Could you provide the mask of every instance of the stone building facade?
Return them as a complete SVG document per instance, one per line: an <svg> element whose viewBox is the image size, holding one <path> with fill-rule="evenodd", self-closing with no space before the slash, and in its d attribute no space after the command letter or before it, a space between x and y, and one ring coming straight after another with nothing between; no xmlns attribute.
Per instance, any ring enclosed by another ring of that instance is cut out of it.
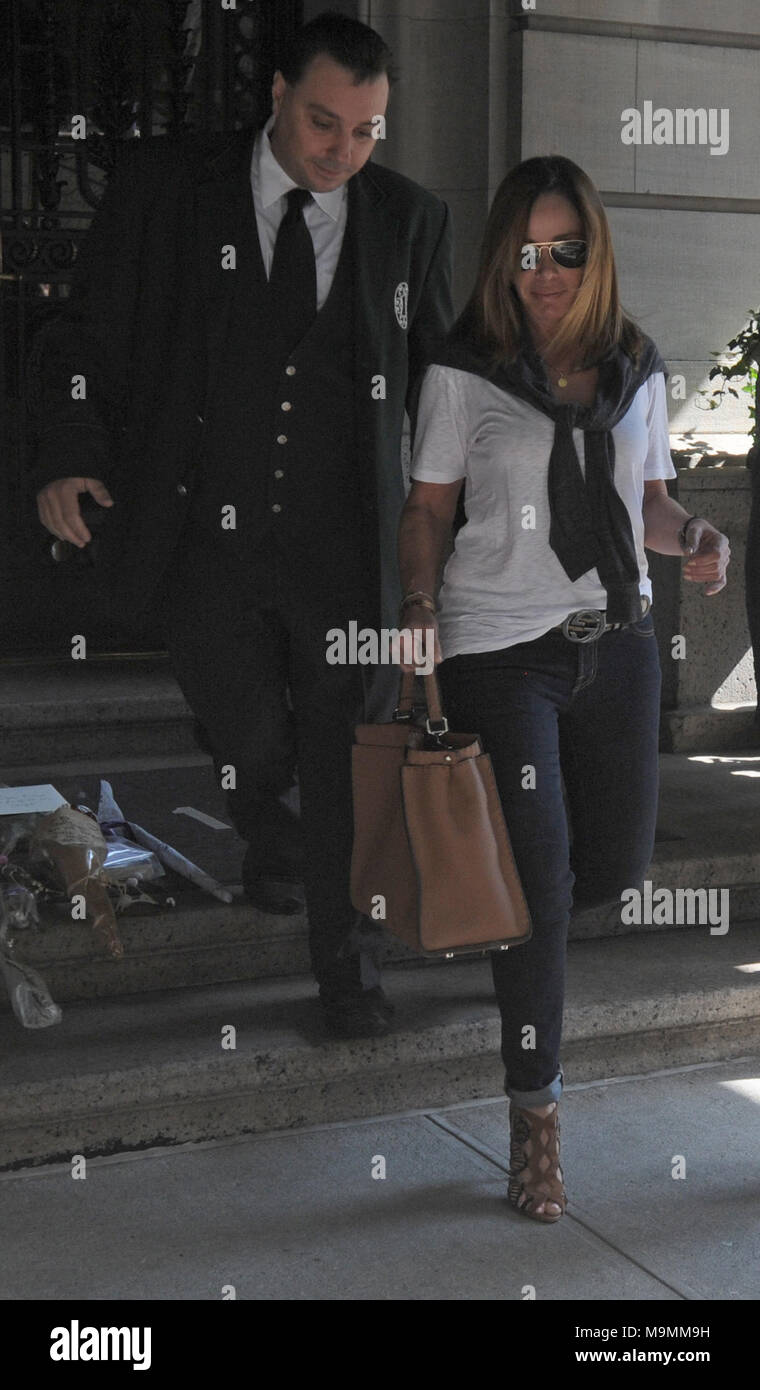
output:
<svg viewBox="0 0 760 1390"><path fill-rule="evenodd" d="M611 221L624 303L659 346L670 370L670 427L679 476L674 488L691 511L703 510L732 537L731 585L714 605L681 581L673 561L654 562L659 632L664 671L664 746L730 745L748 729L755 692L743 594L744 543L749 505L749 478L742 462L749 446L747 397L729 398L713 413L701 396L713 358L740 329L760 300L760 262L757 215L760 211L760 7L755 0L356 0L336 7L374 26L392 46L402 74L389 108L387 138L375 155L445 197L452 210L456 240L455 301L461 306L474 278L479 242L491 198L506 170L521 157L560 152L583 166L599 187ZM672 661L670 636L679 631L689 636L688 651L700 660ZM306 19L325 7L319 0L305 4Z"/></svg>

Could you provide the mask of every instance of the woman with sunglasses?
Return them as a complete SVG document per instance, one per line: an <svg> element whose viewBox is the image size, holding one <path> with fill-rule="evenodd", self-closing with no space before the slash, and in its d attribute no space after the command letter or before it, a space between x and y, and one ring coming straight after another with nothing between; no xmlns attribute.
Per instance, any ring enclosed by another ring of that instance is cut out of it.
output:
<svg viewBox="0 0 760 1390"><path fill-rule="evenodd" d="M570 909L618 899L623 889L641 883L653 852L657 799L660 672L652 621L645 546L666 555L691 555L683 573L713 595L724 587L729 543L707 520L690 516L667 493L666 480L676 475L670 458L664 367L654 345L621 309L609 226L599 197L587 174L563 157L523 161L501 183L488 218L476 286L444 349L427 370L419 402L410 494L402 516L399 543L403 593L400 624L413 630L435 628L445 711L452 727L479 733L491 758L534 928L529 942L490 957L502 1024L502 1050L510 1108L510 1203L543 1223L559 1220L567 1203L559 1157L560 1045ZM461 494L465 513L435 597Z"/></svg>

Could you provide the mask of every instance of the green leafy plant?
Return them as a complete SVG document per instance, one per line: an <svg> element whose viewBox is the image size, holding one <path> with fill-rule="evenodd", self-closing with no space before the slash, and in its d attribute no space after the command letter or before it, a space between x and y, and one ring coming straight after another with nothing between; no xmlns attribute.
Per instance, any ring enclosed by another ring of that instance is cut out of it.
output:
<svg viewBox="0 0 760 1390"><path fill-rule="evenodd" d="M706 400L709 410L715 410L722 404L725 394L738 399L740 392L750 397L749 411L753 441L757 441L758 424L755 402L760 354L760 308L748 311L748 319L742 331L728 343L722 351L710 353L714 358L730 360L718 362L709 372L709 380L716 384L711 388L706 388L698 393Z"/></svg>

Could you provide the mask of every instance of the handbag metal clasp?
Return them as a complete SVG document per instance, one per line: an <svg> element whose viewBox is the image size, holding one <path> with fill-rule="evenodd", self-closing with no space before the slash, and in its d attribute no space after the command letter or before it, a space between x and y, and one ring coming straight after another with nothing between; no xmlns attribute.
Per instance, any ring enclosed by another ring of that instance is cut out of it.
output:
<svg viewBox="0 0 760 1390"><path fill-rule="evenodd" d="M427 733L439 739L449 731L449 726L448 721L445 716L440 719L434 720L428 717L425 725Z"/></svg>

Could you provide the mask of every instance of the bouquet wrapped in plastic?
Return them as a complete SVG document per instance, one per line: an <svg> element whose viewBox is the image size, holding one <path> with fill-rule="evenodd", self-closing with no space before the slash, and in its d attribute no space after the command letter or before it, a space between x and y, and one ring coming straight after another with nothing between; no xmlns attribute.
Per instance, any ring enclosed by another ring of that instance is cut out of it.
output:
<svg viewBox="0 0 760 1390"><path fill-rule="evenodd" d="M116 959L123 958L123 947L117 931L115 914L107 889L104 867L108 852L108 846L96 819L67 805L39 818L33 830L30 843L32 850L40 853L58 874L68 898L80 898L95 932L111 956Z"/></svg>

